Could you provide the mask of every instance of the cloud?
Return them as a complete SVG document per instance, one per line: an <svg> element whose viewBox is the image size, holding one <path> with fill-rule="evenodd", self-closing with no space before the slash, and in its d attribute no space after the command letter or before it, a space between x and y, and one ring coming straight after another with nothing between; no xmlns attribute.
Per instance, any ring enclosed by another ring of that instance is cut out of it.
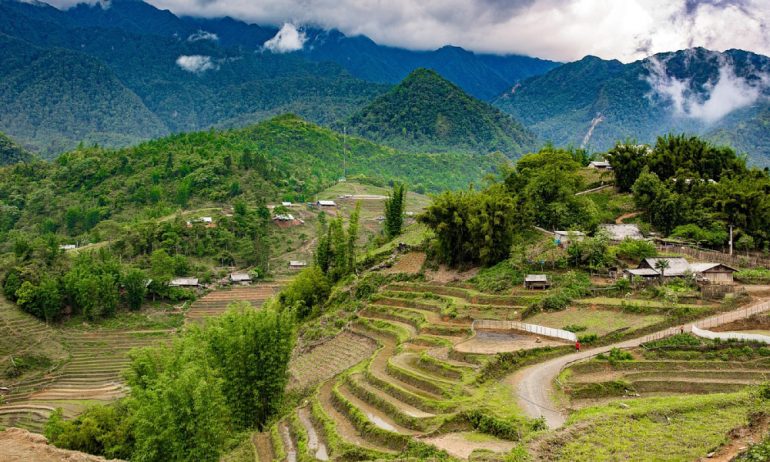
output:
<svg viewBox="0 0 770 462"><path fill-rule="evenodd" d="M187 39L188 42L194 42L203 40L218 41L219 39L217 34L202 30L198 30L197 32L190 35Z"/></svg>
<svg viewBox="0 0 770 462"><path fill-rule="evenodd" d="M702 92L697 92L690 80L677 78L668 74L666 62L651 57L646 63L649 75L646 79L651 87L651 93L647 95L651 100L669 103L675 116L696 119L708 124L716 122L735 110L750 106L763 97L763 90L767 88L770 78L765 74L759 74L758 78L751 81L736 76L735 69L731 63L721 62L716 80L708 82L704 85Z"/></svg>
<svg viewBox="0 0 770 462"><path fill-rule="evenodd" d="M282 27L274 37L264 43L264 49L268 50L275 53L284 53L298 51L302 49L307 38L305 33L297 29L297 27L290 23L284 23Z"/></svg>
<svg viewBox="0 0 770 462"><path fill-rule="evenodd" d="M526 54L563 61L577 60L588 54L627 62L645 58L650 54L699 46L720 51L731 48L739 48L770 55L770 9L766 0L387 0L230 0L147 0L157 7L182 15L210 17L229 16L261 24L289 24L336 28L348 35L364 34L381 44L417 49L433 49L450 44L481 52ZM50 0L59 6L70 6L79 0Z"/></svg>
<svg viewBox="0 0 770 462"><path fill-rule="evenodd" d="M202 73L208 70L216 70L218 67L209 56L195 55L182 55L177 58L176 63L179 67L186 71L194 73Z"/></svg>

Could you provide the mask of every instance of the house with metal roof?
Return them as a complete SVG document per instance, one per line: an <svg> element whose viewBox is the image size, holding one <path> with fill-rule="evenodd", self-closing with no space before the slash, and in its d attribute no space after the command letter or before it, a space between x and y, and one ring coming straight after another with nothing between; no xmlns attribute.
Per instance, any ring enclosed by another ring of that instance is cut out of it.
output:
<svg viewBox="0 0 770 462"><path fill-rule="evenodd" d="M629 269L625 272L631 280L646 280L658 278L667 278L691 276L700 281L716 284L732 284L734 280L733 275L738 270L720 263L689 263L686 259L679 257L645 258L636 269ZM660 268L659 262L664 260L668 263L665 268Z"/></svg>
<svg viewBox="0 0 770 462"><path fill-rule="evenodd" d="M550 285L547 275L543 274L530 274L525 277L524 285L526 289L534 290L538 289L540 290L549 289Z"/></svg>
<svg viewBox="0 0 770 462"><path fill-rule="evenodd" d="M176 278L172 279L169 283L169 287L199 287L199 282L198 278L190 277L183 277L181 278Z"/></svg>
<svg viewBox="0 0 770 462"><path fill-rule="evenodd" d="M616 242L620 242L625 239L640 240L644 240L645 238L636 224L602 224L598 227L609 235L611 241Z"/></svg>
<svg viewBox="0 0 770 462"><path fill-rule="evenodd" d="M247 273L238 272L234 272L229 275L229 282L232 284L236 284L247 285L252 281L252 277Z"/></svg>

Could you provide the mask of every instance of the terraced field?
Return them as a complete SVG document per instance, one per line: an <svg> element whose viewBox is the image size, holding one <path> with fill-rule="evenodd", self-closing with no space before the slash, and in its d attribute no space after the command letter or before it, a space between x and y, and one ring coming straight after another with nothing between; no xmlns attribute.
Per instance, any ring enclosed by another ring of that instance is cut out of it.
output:
<svg viewBox="0 0 770 462"><path fill-rule="evenodd" d="M340 369L340 374L322 383L305 403L273 428L271 441L274 460L369 460L410 456L420 460L428 460L442 452L458 458L467 458L473 454L502 454L514 447L513 432L528 432L532 423L520 417L510 399L511 389L501 385L477 380L482 366L491 356L455 354L452 346L472 336L472 317L442 314L442 307L451 300L471 305L480 300L497 302L496 308L484 307L489 310L511 311L519 300L513 296L491 296L436 284L395 284L387 286L360 311L357 321L343 334L337 348L352 338L366 337L377 344L376 350L353 367ZM495 436L478 431L479 421L468 416L471 409L490 421L506 423L511 433ZM318 349L294 365L312 364L325 354ZM452 295L426 295L435 291Z"/></svg>
<svg viewBox="0 0 770 462"><path fill-rule="evenodd" d="M195 301L187 312L185 317L188 322L201 322L210 317L219 315L225 312L230 304L237 301L244 301L249 303L256 308L260 307L266 300L278 293L283 285L282 281L271 283L260 283L249 286L241 286L228 289L214 291Z"/></svg>
<svg viewBox="0 0 770 462"><path fill-rule="evenodd" d="M607 355L569 367L559 376L564 390L574 406L579 407L608 399L645 397L678 394L694 394L727 393L742 390L747 386L766 382L770 377L770 351L763 344L749 344L734 342L718 342L700 339L689 334L682 334L669 339L649 343L630 351L631 357L618 358Z"/></svg>
<svg viewBox="0 0 770 462"><path fill-rule="evenodd" d="M39 433L50 414L59 406L63 409L65 417L73 417L80 413L90 404L108 402L123 396L125 391L121 375L128 365L128 353L131 349L169 340L172 334L170 330L152 330L132 331L101 329L76 331L70 330L60 335L71 358L66 364L39 377L13 384L0 409L0 425L21 427Z"/></svg>

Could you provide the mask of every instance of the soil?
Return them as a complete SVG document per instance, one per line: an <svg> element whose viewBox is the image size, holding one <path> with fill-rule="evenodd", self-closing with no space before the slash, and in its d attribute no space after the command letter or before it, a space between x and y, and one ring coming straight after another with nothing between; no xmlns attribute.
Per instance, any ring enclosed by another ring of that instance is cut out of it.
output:
<svg viewBox="0 0 770 462"><path fill-rule="evenodd" d="M767 433L770 423L770 417L763 414L761 415L753 416L749 425L737 428L731 431L728 436L730 440L710 457L699 458L698 462L730 462L739 454L752 444L760 442Z"/></svg>
<svg viewBox="0 0 770 462"><path fill-rule="evenodd" d="M618 224L622 224L626 221L625 220L633 218L641 214L641 212L631 212L619 216L618 218L617 216L615 223Z"/></svg>
<svg viewBox="0 0 770 462"><path fill-rule="evenodd" d="M309 409L304 407L298 409L298 415L299 419L306 431L307 435L307 446L310 451L312 451L315 458L322 461L329 461L328 451L325 443L320 438L312 421Z"/></svg>
<svg viewBox="0 0 770 462"><path fill-rule="evenodd" d="M254 433L252 436L252 443L256 451L257 457L257 462L271 462L274 458L272 446L270 439L270 435L267 433Z"/></svg>
<svg viewBox="0 0 770 462"><path fill-rule="evenodd" d="M468 433L448 433L442 435L430 438L424 439L424 441L446 451L449 455L462 459L468 459L474 450L486 450L498 453L504 453L512 450L516 446L514 442L496 439L491 438L479 441L474 441L468 437Z"/></svg>
<svg viewBox="0 0 770 462"><path fill-rule="evenodd" d="M484 354L495 354L503 352L511 352L521 350L537 348L548 346L562 346L566 343L559 341L540 337L540 343L537 342L538 337L530 335L515 333L477 332L476 335L468 340L455 345L454 350L463 353Z"/></svg>
<svg viewBox="0 0 770 462"><path fill-rule="evenodd" d="M61 449L49 444L46 438L40 435L32 433L26 430L15 428L9 428L0 433L0 462L103 462L108 459L76 451ZM114 458L112 462L119 462Z"/></svg>
<svg viewBox="0 0 770 462"><path fill-rule="evenodd" d="M426 259L426 254L423 252L409 252L399 257L394 265L382 271L385 274L393 274L397 273L414 274L419 273Z"/></svg>
<svg viewBox="0 0 770 462"><path fill-rule="evenodd" d="M438 283L444 283L464 281L474 277L480 269L480 267L473 268L466 271L459 271L442 265L436 270L426 271L426 280Z"/></svg>

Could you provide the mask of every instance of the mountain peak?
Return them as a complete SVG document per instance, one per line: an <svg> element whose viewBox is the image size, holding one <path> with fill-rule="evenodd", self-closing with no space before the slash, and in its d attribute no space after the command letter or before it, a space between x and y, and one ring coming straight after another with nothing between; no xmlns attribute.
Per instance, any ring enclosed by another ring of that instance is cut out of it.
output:
<svg viewBox="0 0 770 462"><path fill-rule="evenodd" d="M401 148L425 151L468 151L482 153L500 151L511 155L520 154L534 142L534 137L516 121L489 105L468 95L435 71L427 68L420 68L413 71L399 84L386 94L378 98L349 119L348 125L354 133Z"/></svg>

